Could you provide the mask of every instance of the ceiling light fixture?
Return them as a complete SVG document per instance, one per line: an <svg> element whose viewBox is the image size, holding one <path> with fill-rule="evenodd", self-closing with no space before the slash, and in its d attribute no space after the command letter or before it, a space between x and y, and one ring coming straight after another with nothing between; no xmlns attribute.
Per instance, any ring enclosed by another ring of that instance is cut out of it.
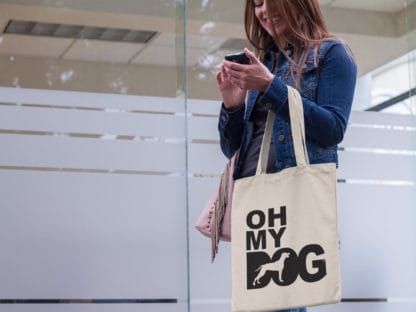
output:
<svg viewBox="0 0 416 312"><path fill-rule="evenodd" d="M78 25L70 25L62 24L27 21L10 20L2 33L11 34L41 36L64 38L85 39L111 41L121 42L146 43L154 37L157 33L155 31L141 30L119 29L115 28L95 27Z"/></svg>

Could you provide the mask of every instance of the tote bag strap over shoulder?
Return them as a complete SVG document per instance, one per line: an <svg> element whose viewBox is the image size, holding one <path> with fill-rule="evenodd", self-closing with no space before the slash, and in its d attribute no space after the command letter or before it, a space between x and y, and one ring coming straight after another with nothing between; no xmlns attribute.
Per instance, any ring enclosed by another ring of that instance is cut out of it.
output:
<svg viewBox="0 0 416 312"><path fill-rule="evenodd" d="M297 167L304 167L309 165L309 162L306 144L305 127L303 107L301 97L298 91L292 87L288 85L288 99L291 129L292 133L294 150L296 158ZM265 174L266 172L268 156L270 151L270 146L273 127L275 119L275 113L271 110L269 110L266 122L265 130L262 142L259 159L256 172L256 175Z"/></svg>

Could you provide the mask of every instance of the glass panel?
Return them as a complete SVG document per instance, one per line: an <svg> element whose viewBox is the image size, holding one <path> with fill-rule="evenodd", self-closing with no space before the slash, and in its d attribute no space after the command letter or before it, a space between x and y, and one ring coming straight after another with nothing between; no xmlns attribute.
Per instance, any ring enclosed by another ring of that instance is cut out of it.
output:
<svg viewBox="0 0 416 312"><path fill-rule="evenodd" d="M11 303L26 303L29 298L39 304L48 298L52 302L83 303L76 311L95 309L86 305L93 303L119 303L101 308L111 311L134 310L139 311L188 311L188 294L186 157L184 9L184 0L131 1L97 0L0 0L0 24L3 31L0 38L0 183L1 187L0 242L3 251L0 256L0 311L18 309ZM24 305L20 309L30 310L34 306Z"/></svg>

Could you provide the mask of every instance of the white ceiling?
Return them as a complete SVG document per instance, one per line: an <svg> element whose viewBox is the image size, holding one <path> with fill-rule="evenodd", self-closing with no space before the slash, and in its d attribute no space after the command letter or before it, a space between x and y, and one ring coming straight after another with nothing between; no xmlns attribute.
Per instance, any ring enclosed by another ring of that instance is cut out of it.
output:
<svg viewBox="0 0 416 312"><path fill-rule="evenodd" d="M173 66L177 65L182 55L177 53L183 39L178 36L181 31L175 23L177 11L174 7L175 0L21 0L0 0L0 27L4 27L9 19L33 20L43 22L60 22L65 24L92 25L134 29L155 30L160 33L147 45L130 43L39 37L6 34L0 37L0 54L45 57L95 62ZM187 42L188 65L193 66L207 67L220 61L225 51L218 52L218 48L227 38L244 37L244 31L241 25L242 9L244 0L190 0L188 9L189 15ZM320 0L323 7L351 9L361 12L375 11L393 14L403 9L403 0ZM346 22L357 24L353 19ZM378 29L381 37L384 31ZM154 16L144 16L145 12ZM381 21L387 16L382 15Z"/></svg>

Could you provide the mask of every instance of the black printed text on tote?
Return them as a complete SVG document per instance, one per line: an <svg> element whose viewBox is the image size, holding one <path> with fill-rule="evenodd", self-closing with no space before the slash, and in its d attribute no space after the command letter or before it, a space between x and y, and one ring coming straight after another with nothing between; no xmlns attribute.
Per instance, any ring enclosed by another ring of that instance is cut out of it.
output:
<svg viewBox="0 0 416 312"><path fill-rule="evenodd" d="M248 213L246 219L246 223L249 229L246 233L247 269L247 289L256 289L265 287L272 281L279 286L287 286L292 284L299 277L304 281L310 283L317 282L326 276L326 272L325 251L319 244L309 244L304 246L298 253L290 247L282 247L281 244L286 228L290 226L286 221L286 206L281 206L277 212L275 208L269 208L267 215L262 210L253 210ZM274 254L270 256L264 250L271 247L267 244L273 244ZM314 256L312 260L310 256Z"/></svg>

